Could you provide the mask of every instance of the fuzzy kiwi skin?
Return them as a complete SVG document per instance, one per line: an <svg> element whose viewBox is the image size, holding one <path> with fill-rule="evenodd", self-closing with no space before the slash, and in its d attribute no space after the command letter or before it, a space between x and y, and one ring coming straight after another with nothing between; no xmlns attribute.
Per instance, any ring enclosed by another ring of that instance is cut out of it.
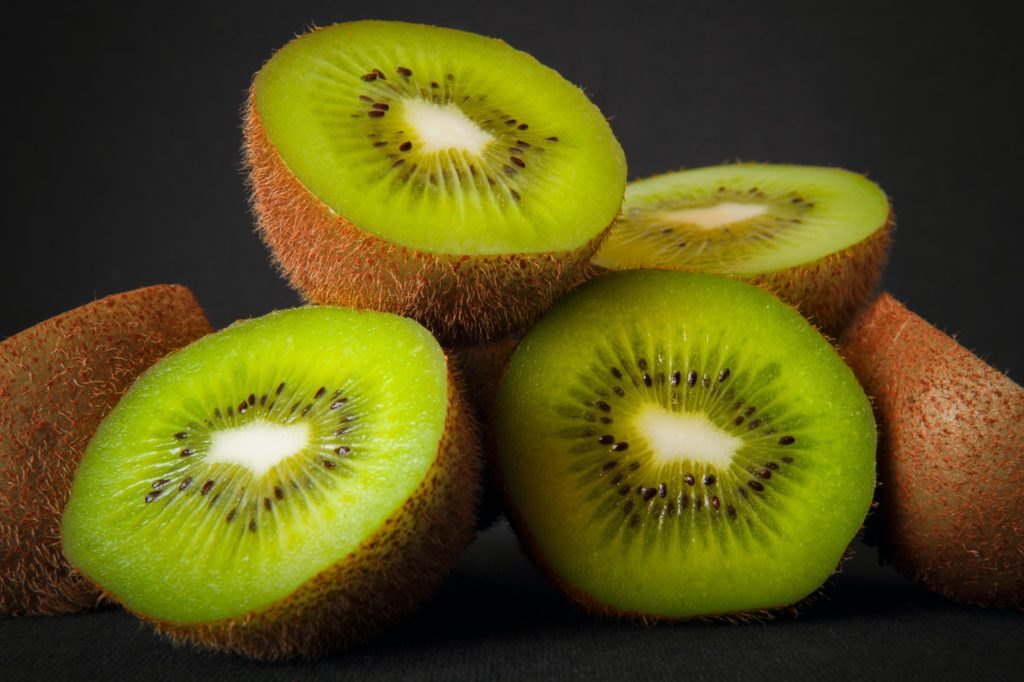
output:
<svg viewBox="0 0 1024 682"><path fill-rule="evenodd" d="M481 426L482 444L487 453L480 504L477 520L477 529L483 531L493 525L503 512L503 504L496 476L496 467L493 462L492 452L496 451L493 432L494 414L500 382L507 363L526 330L520 330L496 341L452 350L452 356L465 379L467 398L477 423Z"/></svg>
<svg viewBox="0 0 1024 682"><path fill-rule="evenodd" d="M141 613L133 613L175 642L267 660L314 658L367 641L400 620L429 598L447 577L474 536L481 464L476 426L466 405L459 377L449 361L448 408L437 457L416 490L376 532L346 558L306 582L286 598L265 609L230 618L204 623L178 623L156 620ZM117 594L107 595L118 602Z"/></svg>
<svg viewBox="0 0 1024 682"><path fill-rule="evenodd" d="M79 611L96 605L101 594L65 561L61 546L61 514L67 502L77 463L95 429L138 375L167 354L213 331L189 289L175 285L160 285L109 296L47 320L0 343L0 582L0 615L50 615Z"/></svg>
<svg viewBox="0 0 1024 682"><path fill-rule="evenodd" d="M878 508L872 522L882 556L910 578L953 599L978 605L1024 609L1024 389L884 293L857 319L842 340L842 352L873 400L880 429Z"/></svg>
<svg viewBox="0 0 1024 682"><path fill-rule="evenodd" d="M885 224L865 240L813 262L789 269L757 276L749 282L770 291L783 300L793 305L825 335L837 339L877 291L888 255L895 223L891 210Z"/></svg>
<svg viewBox="0 0 1024 682"><path fill-rule="evenodd" d="M480 256L433 254L395 244L358 228L314 196L289 169L272 143L256 107L255 87L251 88L244 116L244 158L248 173L251 206L259 233L272 252L272 259L291 285L310 303L372 309L411 317L427 327L444 346L459 346L492 341L531 324L569 290L588 278L589 262L613 225L575 250L568 251Z"/></svg>

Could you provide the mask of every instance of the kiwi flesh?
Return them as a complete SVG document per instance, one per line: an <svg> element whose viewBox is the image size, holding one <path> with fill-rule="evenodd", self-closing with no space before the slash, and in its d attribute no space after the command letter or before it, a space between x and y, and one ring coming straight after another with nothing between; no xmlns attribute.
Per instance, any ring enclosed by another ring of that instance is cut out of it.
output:
<svg viewBox="0 0 1024 682"><path fill-rule="evenodd" d="M736 277L763 286L796 307L827 335L837 337L877 288L888 250L894 217L885 193L865 177L842 169L793 165L741 163L679 171L632 182L627 186L622 217L592 261L601 270L652 268L704 271Z"/></svg>
<svg viewBox="0 0 1024 682"><path fill-rule="evenodd" d="M1024 389L884 292L854 323L842 340L842 352L873 400L880 429L878 507L870 525L872 540L878 543L882 556L908 577L951 598L980 605L1024 609Z"/></svg>
<svg viewBox="0 0 1024 682"><path fill-rule="evenodd" d="M479 471L477 437L453 372L435 339L415 321L388 314L327 307L287 310L235 324L170 356L142 376L103 422L82 459L62 522L67 559L115 600L174 639L264 659L315 656L368 639L430 596L472 537Z"/></svg>
<svg viewBox="0 0 1024 682"><path fill-rule="evenodd" d="M377 309L412 317L428 327L445 345L487 342L527 325L584 276L590 258L618 213L625 185L625 157L606 120L581 91L532 57L500 41L451 29L395 22L359 21L313 30L277 51L254 78L245 115L245 154L257 227L282 272L309 302Z"/></svg>
<svg viewBox="0 0 1024 682"><path fill-rule="evenodd" d="M0 579L0 615L45 615L75 612L96 605L100 593L65 562L61 549L60 519L79 458L93 432L138 374L168 353L212 331L207 320L188 288L175 285L158 285L105 297L45 321L0 342Z"/></svg>
<svg viewBox="0 0 1024 682"><path fill-rule="evenodd" d="M875 426L868 401L853 374L830 345L797 311L759 288L722 276L665 271L633 271L607 274L580 287L546 314L518 345L502 379L496 410L497 467L506 499L506 512L533 558L574 601L599 613L655 620L759 614L793 605L817 590L838 565L868 512L875 480Z"/></svg>

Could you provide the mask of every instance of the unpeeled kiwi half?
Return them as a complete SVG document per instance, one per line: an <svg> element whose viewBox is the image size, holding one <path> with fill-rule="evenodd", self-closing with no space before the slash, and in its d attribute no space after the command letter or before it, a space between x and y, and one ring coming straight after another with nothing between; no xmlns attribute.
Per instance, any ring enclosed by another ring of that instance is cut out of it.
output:
<svg viewBox="0 0 1024 682"><path fill-rule="evenodd" d="M448 345L490 341L526 325L580 279L600 239L618 214L625 185L625 157L606 120L580 89L534 59L501 41L451 29L396 22L360 21L313 30L279 49L254 77L245 116L245 146L254 211L260 232L289 281L309 302L381 309L416 318Z"/></svg>
<svg viewBox="0 0 1024 682"><path fill-rule="evenodd" d="M179 285L159 285L108 296L79 307L38 324L0 342L0 615L39 615L75 612L97 604L99 592L66 564L61 549L60 516L67 501L78 460L96 428L135 378L161 357L212 331L204 314L189 290Z"/></svg>
<svg viewBox="0 0 1024 682"><path fill-rule="evenodd" d="M654 620L759 614L790 606L817 590L838 565L868 512L875 481L875 426L868 400L851 372L831 346L797 311L755 286L715 275L661 271L633 271L603 275L564 298L529 331L513 353L499 390L496 427L497 463L509 515L522 541L539 564L572 599L595 612Z"/></svg>
<svg viewBox="0 0 1024 682"><path fill-rule="evenodd" d="M661 268L710 272L740 278L765 287L796 307L827 335L837 337L875 292L887 254L894 220L885 192L866 177L843 169L794 165L741 163L677 171L633 182L627 186L622 217L592 261L601 269Z"/></svg>
<svg viewBox="0 0 1024 682"><path fill-rule="evenodd" d="M235 324L170 356L141 377L102 423L81 461L63 520L65 552L71 563L122 605L174 639L260 658L311 657L365 640L410 611L435 589L472 538L480 461L474 428L441 348L427 330L414 321L389 314L328 307L287 310Z"/></svg>
<svg viewBox="0 0 1024 682"><path fill-rule="evenodd" d="M860 315L842 339L842 352L873 399L880 428L878 509L869 527L871 540L878 543L882 556L908 577L951 598L980 605L1024 609L1024 388L908 309L886 292Z"/></svg>

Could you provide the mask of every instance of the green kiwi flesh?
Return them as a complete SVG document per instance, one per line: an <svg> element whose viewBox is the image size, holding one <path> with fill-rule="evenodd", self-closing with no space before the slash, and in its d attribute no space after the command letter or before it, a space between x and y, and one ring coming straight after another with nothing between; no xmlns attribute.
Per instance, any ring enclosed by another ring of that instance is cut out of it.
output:
<svg viewBox="0 0 1024 682"><path fill-rule="evenodd" d="M499 391L496 420L497 462L509 513L523 542L541 565L574 600L603 613L670 619L759 612L791 605L815 591L835 569L867 514L875 482L875 426L868 400L851 372L827 341L795 310L757 287L715 275L662 271L633 271L604 275L576 290L548 313L520 342L509 363Z"/></svg>
<svg viewBox="0 0 1024 682"><path fill-rule="evenodd" d="M125 607L178 637L263 658L316 654L366 638L383 621L392 620L435 587L471 536L478 473L473 431L437 341L416 322L388 314L310 306L237 323L170 356L141 377L100 426L81 461L63 519L64 549L69 561Z"/></svg>
<svg viewBox="0 0 1024 682"><path fill-rule="evenodd" d="M794 305L826 332L837 335L866 302L876 286L886 257L892 220L888 199L880 187L861 175L837 168L773 164L732 164L673 172L633 182L627 186L621 218L592 261L602 269L662 268L710 272L745 279L763 285Z"/></svg>
<svg viewBox="0 0 1024 682"><path fill-rule="evenodd" d="M254 80L255 107L272 144L298 180L336 214L366 231L399 245L431 253L484 255L575 250L602 232L617 215L626 178L623 154L603 116L579 89L528 55L494 39L452 29L396 22L363 21L336 25L308 33L277 51Z"/></svg>

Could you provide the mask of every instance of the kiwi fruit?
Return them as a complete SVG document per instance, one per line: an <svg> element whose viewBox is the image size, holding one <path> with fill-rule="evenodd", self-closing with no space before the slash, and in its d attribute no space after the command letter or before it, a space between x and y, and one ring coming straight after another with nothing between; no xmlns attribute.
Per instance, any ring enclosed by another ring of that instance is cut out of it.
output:
<svg viewBox="0 0 1024 682"><path fill-rule="evenodd" d="M528 55L497 40L451 29L395 22L361 21L320 28L297 38L276 52L255 76L245 112L244 135L252 205L260 233L289 282L310 302L376 309L412 317L428 327L446 345L487 342L527 325L585 275L590 258L620 210L626 171L623 152L604 117L582 91Z"/></svg>
<svg viewBox="0 0 1024 682"><path fill-rule="evenodd" d="M884 292L854 323L842 340L843 353L874 402L880 429L878 508L872 519L870 537L879 544L882 556L908 577L951 598L979 605L1024 609L1024 389Z"/></svg>
<svg viewBox="0 0 1024 682"><path fill-rule="evenodd" d="M455 375L436 340L417 322L390 314L308 306L237 323L173 354L139 378L98 429L79 466L63 521L65 551L70 562L120 604L174 639L264 659L315 656L368 639L430 596L472 538L480 462L475 430Z"/></svg>
<svg viewBox="0 0 1024 682"><path fill-rule="evenodd" d="M0 546L0 616L71 613L96 605L100 593L67 565L61 550L60 516L69 495L73 475L83 450L96 428L138 374L166 354L212 331L207 319L187 288L175 285L160 285L108 296L45 321L0 342Z"/></svg>
<svg viewBox="0 0 1024 682"><path fill-rule="evenodd" d="M887 197L879 187L861 175L835 168L741 163L679 171L632 182L626 188L623 215L592 261L601 270L652 268L705 271L735 277L763 286L796 307L825 333L835 338L875 292L888 251L893 218Z"/></svg>
<svg viewBox="0 0 1024 682"><path fill-rule="evenodd" d="M794 309L758 287L716 275L667 271L630 271L599 276L562 300L525 335L510 359L499 389L496 419L497 463L509 516L519 536L540 567L576 602L599 613L655 620L755 615L785 608L815 592L838 566L868 512L875 481L875 426L869 402L852 373L826 339Z"/></svg>

